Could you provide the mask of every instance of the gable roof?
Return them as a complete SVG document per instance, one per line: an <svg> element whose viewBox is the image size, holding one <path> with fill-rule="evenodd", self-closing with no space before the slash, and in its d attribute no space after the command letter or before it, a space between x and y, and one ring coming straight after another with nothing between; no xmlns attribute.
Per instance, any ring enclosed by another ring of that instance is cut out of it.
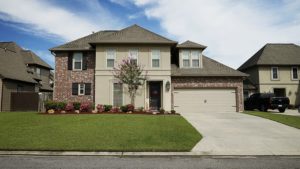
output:
<svg viewBox="0 0 300 169"><path fill-rule="evenodd" d="M110 30L100 31L89 35L78 39L59 46L48 49L51 51L57 51L80 50L93 50L92 44L110 44L114 43L123 44L137 43L144 44L174 44L178 43L175 41L173 41L155 33L148 30L137 25L133 25L128 27L121 30Z"/></svg>
<svg viewBox="0 0 300 169"><path fill-rule="evenodd" d="M7 78L9 79L22 81L32 83L36 83L36 82L33 78L33 74L29 73L27 68L23 61L23 59L21 56L20 51L17 50L22 48L17 46L14 42L0 42L0 74L3 78Z"/></svg>
<svg viewBox="0 0 300 169"><path fill-rule="evenodd" d="M137 43L142 44L176 44L177 42L166 38L153 32L139 26L135 24L135 25L130 26L119 31L113 33L91 42L91 44L100 44L98 43L105 44L115 43L122 44L124 43L127 44Z"/></svg>
<svg viewBox="0 0 300 169"><path fill-rule="evenodd" d="M203 63L203 67L201 68L179 68L177 65L173 64L172 63L171 70L171 76L199 76L197 77L204 76L208 77L211 76L218 76L237 77L244 77L249 76L246 74L231 68L214 60L203 55L202 58Z"/></svg>
<svg viewBox="0 0 300 169"><path fill-rule="evenodd" d="M179 48L195 49L205 49L207 46L202 45L188 40L182 43L177 45L176 47Z"/></svg>
<svg viewBox="0 0 300 169"><path fill-rule="evenodd" d="M96 40L103 38L101 37L106 36L115 32L118 32L115 30L109 30L105 31L99 31L78 39L64 44L59 46L54 47L48 50L53 51L60 51L77 50L91 50L92 48L92 47L89 43L93 41L98 41Z"/></svg>
<svg viewBox="0 0 300 169"><path fill-rule="evenodd" d="M52 70L53 68L48 64L44 61L38 56L36 54L29 50L22 50L21 53L23 57L24 63L27 64L33 64L44 67L45 68L50 69Z"/></svg>
<svg viewBox="0 0 300 169"><path fill-rule="evenodd" d="M242 70L258 65L300 65L300 46L293 44L267 44L264 46L250 58L242 65L238 68L238 70Z"/></svg>

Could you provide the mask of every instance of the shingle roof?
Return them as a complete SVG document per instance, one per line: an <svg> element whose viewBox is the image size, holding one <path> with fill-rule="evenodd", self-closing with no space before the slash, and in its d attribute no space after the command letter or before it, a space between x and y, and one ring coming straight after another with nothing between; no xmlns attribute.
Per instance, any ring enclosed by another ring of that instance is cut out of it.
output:
<svg viewBox="0 0 300 169"><path fill-rule="evenodd" d="M130 26L121 30L100 38L91 42L92 44L95 43L121 43L127 43L125 44L132 43L153 44L175 44L178 42L173 41L155 33L150 31L135 24L135 25Z"/></svg>
<svg viewBox="0 0 300 169"><path fill-rule="evenodd" d="M114 30L108 30L106 31L101 31L94 33L91 34L73 41L67 43L56 47L51 48L50 51L56 51L73 50L88 50L92 49L92 47L89 43L93 41L95 41L103 37L104 36L106 36L115 32L118 32Z"/></svg>
<svg viewBox="0 0 300 169"><path fill-rule="evenodd" d="M38 56L36 54L29 50L22 50L21 53L23 57L25 65L26 64L33 64L41 66L45 68L52 69L54 69L51 66L44 61Z"/></svg>
<svg viewBox="0 0 300 169"><path fill-rule="evenodd" d="M300 65L300 46L293 44L267 44L263 47L242 65L238 68L238 70L242 70L258 65Z"/></svg>
<svg viewBox="0 0 300 169"><path fill-rule="evenodd" d="M36 82L33 78L33 74L28 73L27 67L25 65L18 50L22 48L17 46L14 42L0 42L0 75L4 78L5 78L22 81L32 83L36 83Z"/></svg>
<svg viewBox="0 0 300 169"><path fill-rule="evenodd" d="M230 76L239 77L244 77L249 76L246 74L231 68L216 61L205 56L203 56L202 59L203 63L203 67L201 68L179 68L177 65L173 64L172 63L171 70L171 76L225 76L232 77Z"/></svg>
<svg viewBox="0 0 300 169"><path fill-rule="evenodd" d="M182 43L177 45L177 48L183 48L198 49L205 49L207 46L202 45L188 40Z"/></svg>

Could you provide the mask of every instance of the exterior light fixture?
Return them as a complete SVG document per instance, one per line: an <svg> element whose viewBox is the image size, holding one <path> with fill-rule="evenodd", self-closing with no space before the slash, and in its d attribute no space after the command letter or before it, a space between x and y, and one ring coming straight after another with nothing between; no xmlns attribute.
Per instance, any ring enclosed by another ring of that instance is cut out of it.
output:
<svg viewBox="0 0 300 169"><path fill-rule="evenodd" d="M169 91L170 89L170 82L168 80L165 85L166 91Z"/></svg>

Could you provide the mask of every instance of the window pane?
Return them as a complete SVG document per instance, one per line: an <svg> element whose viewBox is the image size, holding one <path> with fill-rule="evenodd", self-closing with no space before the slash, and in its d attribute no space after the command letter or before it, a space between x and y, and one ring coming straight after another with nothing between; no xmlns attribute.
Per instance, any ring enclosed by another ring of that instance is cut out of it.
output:
<svg viewBox="0 0 300 169"><path fill-rule="evenodd" d="M113 105L119 107L123 105L123 88L121 83L114 83L113 86Z"/></svg>
<svg viewBox="0 0 300 169"><path fill-rule="evenodd" d="M81 62L75 62L74 64L74 68L77 69L81 69Z"/></svg>
<svg viewBox="0 0 300 169"><path fill-rule="evenodd" d="M159 59L152 59L152 67L159 67L160 66L159 63Z"/></svg>
<svg viewBox="0 0 300 169"><path fill-rule="evenodd" d="M130 62L136 64L137 64L137 59L130 59Z"/></svg>
<svg viewBox="0 0 300 169"><path fill-rule="evenodd" d="M79 95L84 95L85 89L85 84L78 84L79 86Z"/></svg>
<svg viewBox="0 0 300 169"><path fill-rule="evenodd" d="M273 79L278 79L278 73L277 70L278 72L277 68L272 68L273 75Z"/></svg>
<svg viewBox="0 0 300 169"><path fill-rule="evenodd" d="M195 67L199 67L199 60L192 60L192 66Z"/></svg>
<svg viewBox="0 0 300 169"><path fill-rule="evenodd" d="M114 59L107 59L107 67L114 67Z"/></svg>
<svg viewBox="0 0 300 169"><path fill-rule="evenodd" d="M182 59L189 59L189 51L183 51L182 54Z"/></svg>
<svg viewBox="0 0 300 169"><path fill-rule="evenodd" d="M138 51L136 50L130 50L129 53L129 58L133 59L137 59L138 55Z"/></svg>
<svg viewBox="0 0 300 169"><path fill-rule="evenodd" d="M190 61L188 60L183 60L183 67L190 67Z"/></svg>
<svg viewBox="0 0 300 169"><path fill-rule="evenodd" d="M107 52L107 59L115 59L115 50L113 49L108 49Z"/></svg>
<svg viewBox="0 0 300 169"><path fill-rule="evenodd" d="M298 69L296 68L291 69L293 70L292 75L293 73L293 79L298 79Z"/></svg>
<svg viewBox="0 0 300 169"><path fill-rule="evenodd" d="M73 56L74 61L78 61L81 62L82 60L82 53L74 53Z"/></svg>
<svg viewBox="0 0 300 169"><path fill-rule="evenodd" d="M199 51L192 51L191 54L191 58L194 59L198 59L199 57Z"/></svg>
<svg viewBox="0 0 300 169"><path fill-rule="evenodd" d="M160 50L152 50L152 59L160 59Z"/></svg>

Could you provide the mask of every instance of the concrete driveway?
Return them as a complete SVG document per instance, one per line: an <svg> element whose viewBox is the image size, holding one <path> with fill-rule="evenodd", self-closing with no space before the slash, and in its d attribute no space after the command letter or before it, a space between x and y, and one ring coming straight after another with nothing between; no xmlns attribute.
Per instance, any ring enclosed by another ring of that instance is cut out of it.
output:
<svg viewBox="0 0 300 169"><path fill-rule="evenodd" d="M203 139L191 150L197 154L210 155L300 155L300 129L293 128L267 119L241 113L231 112L208 112L204 113L197 112L182 114L203 136Z"/></svg>

